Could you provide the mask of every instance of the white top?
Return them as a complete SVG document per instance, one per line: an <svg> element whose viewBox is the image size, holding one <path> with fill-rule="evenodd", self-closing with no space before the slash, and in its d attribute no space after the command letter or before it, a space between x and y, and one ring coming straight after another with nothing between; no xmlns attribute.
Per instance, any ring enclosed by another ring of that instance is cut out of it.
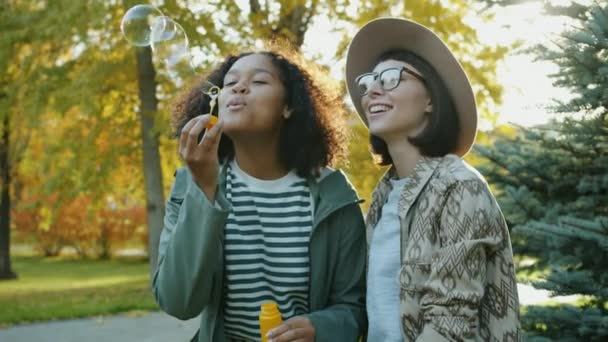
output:
<svg viewBox="0 0 608 342"><path fill-rule="evenodd" d="M380 341L385 342L402 341L399 313L399 286L396 279L400 268L400 225L398 213L398 202L404 186L410 178L391 180L392 189L385 204L383 205L381 217L374 230L369 252L369 266L367 278L367 310L369 323L368 336L368 341L373 342Z"/></svg>

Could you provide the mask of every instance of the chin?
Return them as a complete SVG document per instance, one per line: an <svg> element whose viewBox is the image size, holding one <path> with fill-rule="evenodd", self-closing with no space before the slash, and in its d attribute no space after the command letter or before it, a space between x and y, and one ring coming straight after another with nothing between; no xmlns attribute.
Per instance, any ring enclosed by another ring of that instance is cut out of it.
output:
<svg viewBox="0 0 608 342"><path fill-rule="evenodd" d="M369 132L374 135L380 137L385 134L391 131L390 130L382 124L378 123L374 124L373 123L369 125Z"/></svg>

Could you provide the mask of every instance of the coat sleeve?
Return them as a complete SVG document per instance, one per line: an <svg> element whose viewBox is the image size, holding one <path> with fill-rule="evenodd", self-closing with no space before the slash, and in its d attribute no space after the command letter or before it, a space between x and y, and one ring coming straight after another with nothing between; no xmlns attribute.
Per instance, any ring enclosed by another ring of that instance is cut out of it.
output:
<svg viewBox="0 0 608 342"><path fill-rule="evenodd" d="M486 183L477 179L458 182L450 188L445 198L445 202L439 218L438 236L440 243L440 249L433 254L429 279L424 283L421 301L421 306L424 324L417 341L470 341L483 340L479 335L479 317L481 301L484 295L488 266L499 251L506 249L511 250L507 227L499 208ZM512 254L508 252L510 256L512 266Z"/></svg>
<svg viewBox="0 0 608 342"><path fill-rule="evenodd" d="M162 310L171 315L180 319L187 319L195 317L200 314L209 301L213 288L213 278L222 252L219 248L221 236L230 207L228 202L218 190L217 195L216 205L212 205L204 194L194 182L190 180L190 173L185 169L180 169L177 173L169 198L166 204L164 223L159 245L158 266L152 280L152 287L155 298Z"/></svg>
<svg viewBox="0 0 608 342"><path fill-rule="evenodd" d="M348 341L357 341L367 328L367 320L365 310L365 273L366 251L365 228L362 214L359 205L353 204L342 210L341 217L336 221L340 223L340 227L334 227L340 230L340 241L338 259L334 281L331 285L330 304L327 308L313 312L307 315L315 329L315 342Z"/></svg>

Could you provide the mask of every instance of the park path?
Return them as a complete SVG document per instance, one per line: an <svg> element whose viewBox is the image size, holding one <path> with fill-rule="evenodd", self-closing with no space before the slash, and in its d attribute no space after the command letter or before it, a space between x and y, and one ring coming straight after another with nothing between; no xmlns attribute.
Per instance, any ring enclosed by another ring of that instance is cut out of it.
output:
<svg viewBox="0 0 608 342"><path fill-rule="evenodd" d="M80 342L84 341L101 342L105 341L114 342L174 342L189 341L199 327L199 317L186 321L181 321L161 312L152 312L104 317L48 322L14 326L6 329L0 329L0 342Z"/></svg>
<svg viewBox="0 0 608 342"><path fill-rule="evenodd" d="M197 330L199 317L186 321L181 321L161 312L131 314L114 316L21 325L0 330L0 342L30 342L34 341L55 342L109 341L114 342L173 342L188 341ZM537 290L528 285L518 284L521 305L527 305L534 304L549 300L555 300L561 302L570 302L574 300L575 296L549 298L547 291Z"/></svg>

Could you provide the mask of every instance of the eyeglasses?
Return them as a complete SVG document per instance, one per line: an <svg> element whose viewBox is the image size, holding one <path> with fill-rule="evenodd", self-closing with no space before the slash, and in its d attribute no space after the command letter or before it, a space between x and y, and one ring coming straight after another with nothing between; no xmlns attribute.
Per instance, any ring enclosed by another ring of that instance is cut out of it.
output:
<svg viewBox="0 0 608 342"><path fill-rule="evenodd" d="M396 88L400 84L402 71L411 75L426 85L426 82L424 78L415 72L405 67L398 68L396 67L386 69L379 73L374 72L362 74L355 79L361 96L366 95L371 87L378 78L381 86L384 90L391 90Z"/></svg>

